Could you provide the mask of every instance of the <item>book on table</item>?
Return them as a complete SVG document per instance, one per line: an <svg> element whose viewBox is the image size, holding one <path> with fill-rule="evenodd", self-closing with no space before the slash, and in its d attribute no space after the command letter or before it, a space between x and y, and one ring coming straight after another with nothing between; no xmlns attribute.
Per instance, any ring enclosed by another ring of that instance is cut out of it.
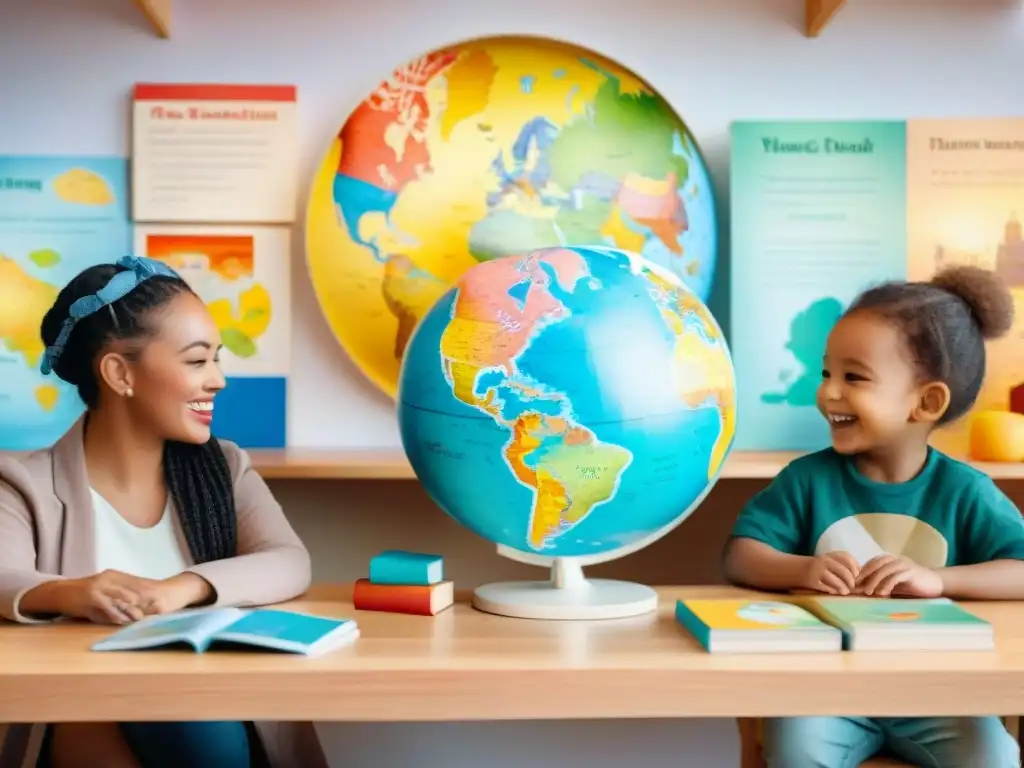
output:
<svg viewBox="0 0 1024 768"><path fill-rule="evenodd" d="M678 622L710 653L761 653L841 651L842 635L840 631L824 622L805 609L791 602L749 599L692 599L677 601L675 615Z"/></svg>
<svg viewBox="0 0 1024 768"><path fill-rule="evenodd" d="M454 586L452 581L443 581L428 585L414 584L377 584L366 578L356 580L353 592L353 605L357 610L378 611L418 615L433 616L451 607L454 603Z"/></svg>
<svg viewBox="0 0 1024 768"><path fill-rule="evenodd" d="M995 648L994 630L990 623L978 617L948 598L929 599L856 597L806 597L800 602L824 621L842 630L845 649L853 651L888 650L990 650Z"/></svg>
<svg viewBox="0 0 1024 768"><path fill-rule="evenodd" d="M383 585L413 585L430 586L444 581L444 566L443 559L440 555L399 550L385 550L372 558L369 565L369 581L374 584Z"/></svg>
<svg viewBox="0 0 1024 768"><path fill-rule="evenodd" d="M268 609L213 608L188 610L170 614L147 617L110 635L92 646L93 651L123 651L178 647L188 647L201 654L215 646L267 650L311 656L317 656L352 642L360 635L355 620L330 618L288 611Z"/></svg>

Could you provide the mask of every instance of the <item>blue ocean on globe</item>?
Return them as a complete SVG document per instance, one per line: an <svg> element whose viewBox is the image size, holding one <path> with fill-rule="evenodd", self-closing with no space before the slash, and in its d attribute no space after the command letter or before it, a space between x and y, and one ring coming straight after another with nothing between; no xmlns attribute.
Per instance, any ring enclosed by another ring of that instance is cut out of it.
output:
<svg viewBox="0 0 1024 768"><path fill-rule="evenodd" d="M611 247L554 247L485 262L470 269L426 314L409 342L400 373L398 411L403 446L416 473L429 495L445 512L485 539L526 553L554 557L598 556L643 546L685 520L716 480L735 437L735 376L727 344L714 317L696 294L672 273L635 254Z"/></svg>

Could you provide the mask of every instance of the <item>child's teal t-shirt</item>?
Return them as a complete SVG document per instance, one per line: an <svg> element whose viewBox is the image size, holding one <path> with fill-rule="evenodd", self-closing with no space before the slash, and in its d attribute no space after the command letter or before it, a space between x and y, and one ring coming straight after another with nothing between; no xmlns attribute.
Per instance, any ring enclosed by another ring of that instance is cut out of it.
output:
<svg viewBox="0 0 1024 768"><path fill-rule="evenodd" d="M828 448L793 461L743 508L731 535L758 540L788 554L811 556L834 551L848 551L862 565L879 554L902 555L925 567L934 568L974 564L1000 559L1024 559L1024 522L1019 511L988 476L931 448L922 471L908 482L896 484L876 482L859 473L851 459Z"/></svg>

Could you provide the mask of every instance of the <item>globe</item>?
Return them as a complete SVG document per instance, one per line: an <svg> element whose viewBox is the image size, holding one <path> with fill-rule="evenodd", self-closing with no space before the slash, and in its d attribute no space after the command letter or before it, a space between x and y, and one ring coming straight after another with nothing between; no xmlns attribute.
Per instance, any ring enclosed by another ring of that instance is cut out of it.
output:
<svg viewBox="0 0 1024 768"><path fill-rule="evenodd" d="M635 614L655 607L655 593L642 585L582 579L582 566L619 557L648 545L685 520L713 486L733 443L736 423L735 374L726 341L714 317L694 291L670 271L626 250L608 247L569 246L540 249L523 256L503 256L472 267L427 312L410 339L399 377L398 414L402 443L419 481L442 510L509 556L555 569L552 581L486 585L476 590L476 603L485 610L509 615L552 618L594 618Z"/></svg>
<svg viewBox="0 0 1024 768"><path fill-rule="evenodd" d="M335 136L313 182L307 210L307 258L311 280L321 308L336 338L363 373L388 395L395 396L401 361L411 334L428 310L468 268L500 257L552 246L596 243L635 251L676 275L705 301L712 285L717 248L714 198L704 159L688 128L667 102L635 74L591 51L561 42L532 37L492 37L455 44L426 54L397 69L356 106Z"/></svg>

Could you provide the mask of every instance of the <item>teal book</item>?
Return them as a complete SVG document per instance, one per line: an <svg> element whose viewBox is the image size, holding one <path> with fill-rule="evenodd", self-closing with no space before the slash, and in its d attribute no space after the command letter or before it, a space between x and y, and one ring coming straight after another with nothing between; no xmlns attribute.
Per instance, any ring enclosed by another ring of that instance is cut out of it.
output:
<svg viewBox="0 0 1024 768"><path fill-rule="evenodd" d="M380 553L371 559L369 567L369 579L371 583L385 585L418 585L427 586L439 583L444 580L443 571L443 558L438 555L397 550L388 550Z"/></svg>
<svg viewBox="0 0 1024 768"><path fill-rule="evenodd" d="M145 618L92 645L93 651L123 651L161 648L187 647L201 654L216 646L239 648L243 647L311 656L317 656L354 641L360 635L356 622L350 619L336 619L280 610L266 609L245 610L236 608L199 609Z"/></svg>
<svg viewBox="0 0 1024 768"><path fill-rule="evenodd" d="M884 650L935 650L939 651L960 650L992 650L995 646L993 627L990 623L974 615L956 603L946 598L931 599L846 597L810 597L805 604L824 621L842 630L845 650L855 651Z"/></svg>

